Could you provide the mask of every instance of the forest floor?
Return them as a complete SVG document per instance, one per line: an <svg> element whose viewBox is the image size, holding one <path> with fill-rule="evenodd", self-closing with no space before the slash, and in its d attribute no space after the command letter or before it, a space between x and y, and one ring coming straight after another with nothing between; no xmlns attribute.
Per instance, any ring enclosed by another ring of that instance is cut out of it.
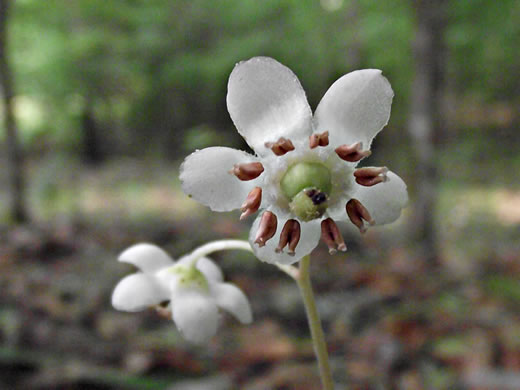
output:
<svg viewBox="0 0 520 390"><path fill-rule="evenodd" d="M229 280L241 287L251 300L255 319L252 325L244 327L225 315L218 334L207 346L195 347L183 341L172 322L151 311L130 314L117 312L110 305L110 293L119 279L132 271L131 267L117 262L117 254L130 245L145 241L160 245L177 258L206 241L230 237L246 239L251 221L239 222L237 213L213 213L187 198L180 190L175 165L127 159L113 162L93 170L58 158L31 168L30 207L35 223L10 229L0 224L0 389L121 389L214 390L317 389L319 383L304 312L295 284L273 266L259 262L247 253L230 252L213 256ZM398 223L374 229L361 237L352 227L341 226L349 252L329 257L323 244L313 252L312 274L338 389L350 384L350 389L429 389L506 390L520 388L520 191L506 187L462 183L456 180L441 183L436 217L441 261L436 267L417 256L417 245L409 240L409 209ZM0 203L6 205L5 194L0 199Z"/></svg>

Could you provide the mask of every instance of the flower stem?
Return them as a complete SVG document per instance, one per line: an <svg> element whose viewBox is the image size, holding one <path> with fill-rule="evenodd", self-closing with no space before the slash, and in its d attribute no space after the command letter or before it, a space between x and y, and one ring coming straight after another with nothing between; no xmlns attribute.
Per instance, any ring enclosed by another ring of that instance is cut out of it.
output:
<svg viewBox="0 0 520 390"><path fill-rule="evenodd" d="M319 369L323 390L332 390L334 388L327 349L321 322L315 301L310 278L310 255L301 258L299 270L297 277L295 278L301 292L308 320L315 352L318 362Z"/></svg>
<svg viewBox="0 0 520 390"><path fill-rule="evenodd" d="M298 281L297 280L299 276L299 270L297 267L290 265L288 265L276 263L275 264L278 268L289 276L296 281Z"/></svg>
<svg viewBox="0 0 520 390"><path fill-rule="evenodd" d="M216 251L229 250L237 249L238 250L244 250L252 253L252 249L249 242L241 240L217 240L205 244L195 249L192 253L187 256L191 257L189 262L193 267L199 259Z"/></svg>

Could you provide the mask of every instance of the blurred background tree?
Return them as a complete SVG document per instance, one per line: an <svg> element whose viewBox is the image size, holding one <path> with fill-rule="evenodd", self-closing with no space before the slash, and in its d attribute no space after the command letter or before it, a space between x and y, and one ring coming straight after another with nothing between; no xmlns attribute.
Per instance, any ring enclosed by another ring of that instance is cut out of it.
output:
<svg viewBox="0 0 520 390"><path fill-rule="evenodd" d="M443 139L442 134L445 130L443 123L442 101L444 89L446 56L444 36L447 20L447 11L449 3L445 1L418 0L414 2L416 25L415 38L413 42L414 64L414 79L411 87L409 117L409 128L414 154L415 166L418 173L415 179L417 195L414 204L413 217L411 223L413 237L421 244L421 257L427 258L430 263L437 264L439 253L435 227L435 207L437 194L438 174L437 160L438 156L436 141Z"/></svg>
<svg viewBox="0 0 520 390"><path fill-rule="evenodd" d="M25 203L25 197L23 167L23 161L14 109L14 92L12 72L9 64L8 43L8 19L10 4L9 0L2 0L0 3L0 95L2 98L3 113L5 132L7 163L7 173L9 177L10 201L10 220L14 223L21 223L26 222L28 218Z"/></svg>
<svg viewBox="0 0 520 390"><path fill-rule="evenodd" d="M106 149L105 153L158 153L171 158L182 149L181 135L193 129L209 137L227 135L232 127L224 104L227 77L235 62L260 54L276 57L293 69L302 79L312 105L316 104L330 83L348 70L368 66L382 68L395 87L397 97L391 124L395 128L406 123L409 94L414 66L411 47L416 23L422 22L413 15L417 4L429 4L436 11L436 1L398 1L387 4L372 1L310 0L300 2L284 1L264 1L260 7L256 1L192 2L155 0L147 2L131 1L106 2L99 0L46 1L23 0L16 3L12 17L12 56L18 84L19 112L24 138L31 147L77 151L83 141L83 152L98 154L91 149ZM518 29L511 20L516 11L516 2L507 0L497 5L487 1L457 2L448 6L446 17L453 22L444 34L436 34L445 38L447 49L445 65L448 71L446 96L456 95L459 106L466 99L479 102L505 100L516 97L518 81L512 76L519 65L514 52ZM491 72L501 64L503 72ZM95 138L91 134L92 126L97 129ZM147 141L143 151L142 139Z"/></svg>

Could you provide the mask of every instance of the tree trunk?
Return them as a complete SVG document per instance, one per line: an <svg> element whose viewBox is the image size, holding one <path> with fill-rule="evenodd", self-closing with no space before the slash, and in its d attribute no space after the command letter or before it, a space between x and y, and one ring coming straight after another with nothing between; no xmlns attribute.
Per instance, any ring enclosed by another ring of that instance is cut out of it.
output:
<svg viewBox="0 0 520 390"><path fill-rule="evenodd" d="M93 111L92 104L88 98L81 114L82 144L82 158L85 163L90 166L96 166L100 164L105 160L105 156L103 152L99 135L99 129Z"/></svg>
<svg viewBox="0 0 520 390"><path fill-rule="evenodd" d="M441 93L443 89L444 56L443 37L445 22L445 0L413 0L416 13L416 33L413 47L415 63L415 76L412 84L409 129L415 154L416 199L414 203L413 218L413 234L420 245L421 254L433 264L437 263L439 257L435 225L435 207L437 191L437 161L435 141L439 138L442 130L441 117Z"/></svg>
<svg viewBox="0 0 520 390"><path fill-rule="evenodd" d="M23 171L23 158L20 146L18 140L17 128L13 108L13 85L8 62L7 45L7 24L9 4L9 0L0 0L0 96L3 103L4 111L4 121L6 132L7 162L11 200L10 209L10 218L13 223L22 223L28 221L28 216L25 205Z"/></svg>

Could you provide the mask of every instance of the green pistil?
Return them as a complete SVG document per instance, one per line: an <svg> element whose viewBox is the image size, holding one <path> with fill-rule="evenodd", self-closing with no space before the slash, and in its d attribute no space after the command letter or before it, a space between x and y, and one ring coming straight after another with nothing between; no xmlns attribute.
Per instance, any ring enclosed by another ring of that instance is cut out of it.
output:
<svg viewBox="0 0 520 390"><path fill-rule="evenodd" d="M289 167L282 179L280 183L282 191L287 198L292 199L303 190L307 188L315 188L326 194L329 194L331 190L331 175L329 169L321 163L313 162L299 162Z"/></svg>
<svg viewBox="0 0 520 390"><path fill-rule="evenodd" d="M301 220L307 222L322 216L326 210L328 205L328 197L322 192L314 188L309 188L301 191L293 198L289 205L292 212Z"/></svg>
<svg viewBox="0 0 520 390"><path fill-rule="evenodd" d="M313 162L301 162L293 165L287 170L280 183L282 191L290 200L289 206L291 210L300 220L309 221L321 217L324 213L328 206L328 199L331 188L331 177L329 169L321 163Z"/></svg>

